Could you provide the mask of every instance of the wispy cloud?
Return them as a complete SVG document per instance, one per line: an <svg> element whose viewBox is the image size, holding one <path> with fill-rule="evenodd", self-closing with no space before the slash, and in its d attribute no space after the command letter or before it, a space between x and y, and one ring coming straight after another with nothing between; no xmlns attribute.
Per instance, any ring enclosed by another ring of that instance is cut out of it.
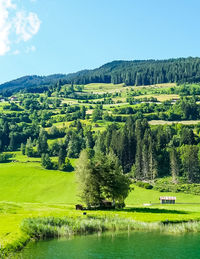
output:
<svg viewBox="0 0 200 259"><path fill-rule="evenodd" d="M16 17L14 21L16 31L16 35L18 35L18 39L20 40L27 41L32 38L33 35L37 34L37 33L39 30L41 22L40 21L37 15L37 14L31 12L29 13L23 12L25 11L21 11L16 13Z"/></svg>
<svg viewBox="0 0 200 259"><path fill-rule="evenodd" d="M29 12L25 10L20 10L17 5L17 1L15 0L0 0L0 56L4 55L10 51L13 43L20 43L18 42L23 41L25 42L31 39L39 30L41 22L37 14L32 12Z"/></svg>
<svg viewBox="0 0 200 259"><path fill-rule="evenodd" d="M11 53L14 55L19 55L20 53L20 51L18 50L16 50Z"/></svg>
<svg viewBox="0 0 200 259"><path fill-rule="evenodd" d="M11 0L1 0L0 3L0 55L4 55L6 53L10 50L10 45L9 36L11 28L11 24L9 21L9 11L7 10L15 9L16 7L16 6L12 4Z"/></svg>
<svg viewBox="0 0 200 259"><path fill-rule="evenodd" d="M36 48L33 44L32 46L28 46L25 51L27 54L33 52L37 51L36 50Z"/></svg>

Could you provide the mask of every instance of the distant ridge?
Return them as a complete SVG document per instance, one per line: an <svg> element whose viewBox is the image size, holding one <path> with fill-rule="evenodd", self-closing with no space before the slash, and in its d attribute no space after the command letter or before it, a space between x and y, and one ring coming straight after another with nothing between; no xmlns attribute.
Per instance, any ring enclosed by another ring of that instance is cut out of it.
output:
<svg viewBox="0 0 200 259"><path fill-rule="evenodd" d="M0 92L11 94L20 90L24 90L34 92L47 90L49 86L56 84L60 80L61 84L73 83L77 84L100 83L111 83L116 84L123 83L126 85L147 85L161 83L185 83L200 82L200 58L196 57L190 57L186 58L182 58L161 60L141 60L127 61L119 60L110 62L92 70L83 70L75 73L67 74L57 74L46 76L39 76L35 75L22 77L0 85Z"/></svg>

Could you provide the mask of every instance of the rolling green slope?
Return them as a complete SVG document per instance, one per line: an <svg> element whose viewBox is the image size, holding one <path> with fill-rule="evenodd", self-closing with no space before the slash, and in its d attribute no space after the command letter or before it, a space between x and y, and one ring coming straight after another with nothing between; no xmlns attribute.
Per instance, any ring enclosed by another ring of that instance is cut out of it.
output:
<svg viewBox="0 0 200 259"><path fill-rule="evenodd" d="M65 173L57 171L46 170L42 169L38 163L30 162L32 163L16 163L0 164L0 201L24 202L43 203L64 203L71 204L77 202L75 180L74 173Z"/></svg>
<svg viewBox="0 0 200 259"><path fill-rule="evenodd" d="M71 205L76 203L80 200L77 196L77 187L74 173L70 173L48 170L43 169L38 162L11 162L13 163L1 164L0 167L0 201L24 203L24 202L31 203L42 203L57 204L59 203ZM162 193L152 190L148 190L134 186L134 190L129 195L126 201L126 205L142 205L145 203L159 203L159 196L177 196L177 203L200 203L200 196L181 193Z"/></svg>

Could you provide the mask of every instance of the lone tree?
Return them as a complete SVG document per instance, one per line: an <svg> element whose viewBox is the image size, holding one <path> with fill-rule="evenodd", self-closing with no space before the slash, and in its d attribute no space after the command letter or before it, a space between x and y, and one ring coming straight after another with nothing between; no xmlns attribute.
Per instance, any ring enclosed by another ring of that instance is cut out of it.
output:
<svg viewBox="0 0 200 259"><path fill-rule="evenodd" d="M118 158L112 153L105 155L98 153L94 158L90 159L88 154L86 150L83 150L80 155L77 165L76 170L77 181L79 186L79 191L82 201L86 203L88 207L95 206L102 206L103 200L108 199L112 201L116 206L124 206L124 200L128 195L130 188L130 181L128 177L123 174L122 167L120 166Z"/></svg>

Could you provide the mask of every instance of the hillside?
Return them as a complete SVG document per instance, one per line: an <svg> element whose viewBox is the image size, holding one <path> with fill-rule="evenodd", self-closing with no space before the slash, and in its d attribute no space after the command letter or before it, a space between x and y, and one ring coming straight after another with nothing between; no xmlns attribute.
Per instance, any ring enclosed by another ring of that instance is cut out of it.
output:
<svg viewBox="0 0 200 259"><path fill-rule="evenodd" d="M200 58L196 58L188 57L190 58L185 58L162 60L146 60L124 61L114 61L92 70L85 70L66 75L62 74L58 74L47 76L35 76L37 75L21 77L17 79L0 85L0 92L4 93L4 95L10 95L14 92L16 92L21 89L25 89L30 92L42 92L47 91L49 86L54 86L59 80L61 85L69 83L81 84L98 83L108 83L119 84L123 83L126 85L134 85L138 86L143 85L149 85L163 83L189 83L200 82Z"/></svg>

